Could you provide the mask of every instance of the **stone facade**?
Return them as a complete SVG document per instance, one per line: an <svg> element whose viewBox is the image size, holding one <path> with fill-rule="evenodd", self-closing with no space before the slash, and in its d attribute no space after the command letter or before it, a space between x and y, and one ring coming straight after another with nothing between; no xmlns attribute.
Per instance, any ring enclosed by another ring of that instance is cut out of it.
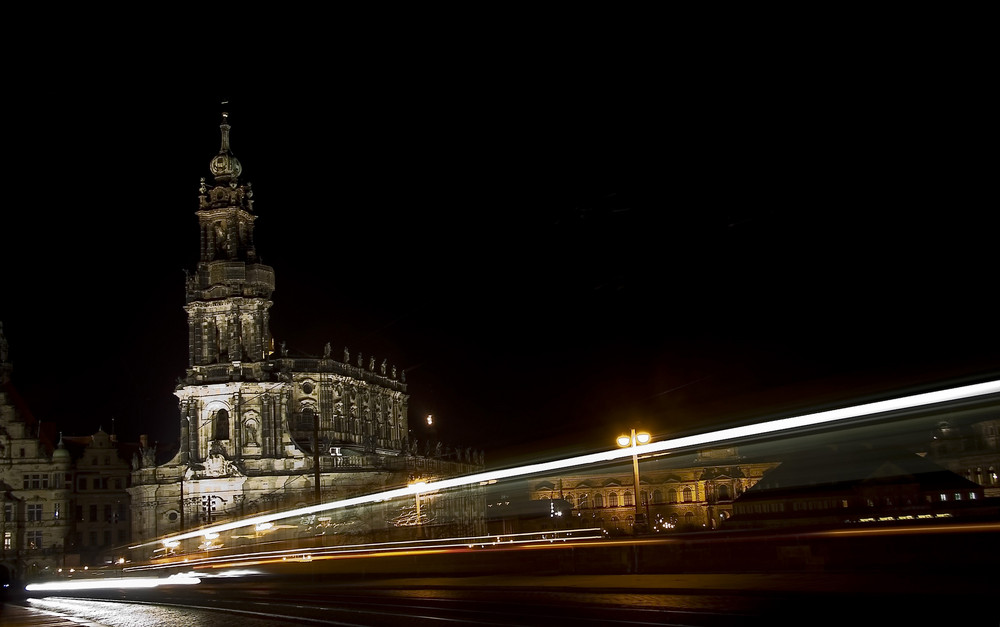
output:
<svg viewBox="0 0 1000 627"><path fill-rule="evenodd" d="M692 465L677 467L655 458L639 460L640 494L638 513L649 522L649 531L717 529L732 515L734 500L759 481L765 472L776 466L778 462L749 462L741 458L736 447L699 451ZM601 527L611 535L630 535L636 533L636 504L633 472L630 464L615 472L577 472L533 480L530 490L530 499L563 499L574 507L562 516L564 526L581 527Z"/></svg>
<svg viewBox="0 0 1000 627"><path fill-rule="evenodd" d="M114 563L126 555L125 550L131 540L131 505L127 489L130 482L131 466L122 454L128 449L120 444L115 436L100 429L91 436L64 436L65 444L74 454L73 532L68 544L68 560L84 566L102 566ZM75 556L70 559L70 549Z"/></svg>
<svg viewBox="0 0 1000 627"><path fill-rule="evenodd" d="M252 186L239 182L242 166L230 150L228 115L223 113L221 149L210 163L214 186L202 179L198 208L200 260L185 282L189 356L187 372L178 385L180 447L167 463L157 464L155 447L145 443L132 465L132 539L138 543L225 520L402 487L419 475L425 480L482 470L482 454L435 451L420 452L408 438L408 394L404 375L385 360L356 353L354 364L346 347L337 359L328 343L320 355L290 355L283 342L276 351L268 320L275 280L274 269L259 262L253 238L255 218ZM441 502L457 533L484 533L483 504L465 494ZM388 511L367 518L386 531L407 517Z"/></svg>
<svg viewBox="0 0 1000 627"><path fill-rule="evenodd" d="M11 366L8 356L7 343L0 326L0 543L0 565L13 579L22 579L54 572L65 564L65 548L71 531L72 479L72 462L70 454L49 424L43 424L32 415L10 381Z"/></svg>
<svg viewBox="0 0 1000 627"><path fill-rule="evenodd" d="M981 486L985 497L992 498L1000 497L1000 409L991 408L972 420L967 426L956 425L946 416L938 425L932 434L928 454L931 459L958 475Z"/></svg>

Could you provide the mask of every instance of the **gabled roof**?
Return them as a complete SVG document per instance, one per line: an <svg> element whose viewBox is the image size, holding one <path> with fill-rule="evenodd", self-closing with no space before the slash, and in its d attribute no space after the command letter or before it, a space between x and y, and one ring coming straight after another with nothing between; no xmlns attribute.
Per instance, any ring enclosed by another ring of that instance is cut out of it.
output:
<svg viewBox="0 0 1000 627"><path fill-rule="evenodd" d="M960 490L978 489L978 485L917 454L905 450L859 447L831 447L805 452L788 459L764 474L760 481L748 490L741 498L761 497L779 492L822 491L850 489L866 485L880 485L918 484L921 490L936 490L944 487Z"/></svg>

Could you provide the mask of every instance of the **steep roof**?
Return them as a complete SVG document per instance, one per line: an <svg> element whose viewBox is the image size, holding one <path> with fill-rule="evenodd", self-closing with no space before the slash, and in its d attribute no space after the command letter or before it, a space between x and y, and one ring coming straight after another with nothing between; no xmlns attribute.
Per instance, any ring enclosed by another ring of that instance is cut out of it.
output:
<svg viewBox="0 0 1000 627"><path fill-rule="evenodd" d="M765 473L761 480L746 492L741 499L772 498L776 492L820 491L852 488L861 485L890 484L918 484L921 490L935 490L943 488L965 490L978 488L976 484L915 453L903 450L857 446L853 447L830 447L804 452L788 459L775 468Z"/></svg>

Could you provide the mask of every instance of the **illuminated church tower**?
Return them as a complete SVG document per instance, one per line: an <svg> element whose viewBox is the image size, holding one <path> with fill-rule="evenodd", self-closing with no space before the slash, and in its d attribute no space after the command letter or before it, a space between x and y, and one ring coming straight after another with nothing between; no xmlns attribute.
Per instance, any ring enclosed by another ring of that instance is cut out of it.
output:
<svg viewBox="0 0 1000 627"><path fill-rule="evenodd" d="M157 465L154 447L147 442L133 461L132 487L133 539L143 540L280 507L292 507L405 485L419 456L408 439L406 382L384 358L378 366L372 356L353 365L345 347L342 361L333 357L328 343L321 355L289 357L283 348L276 353L268 322L275 282L274 269L260 262L254 244L254 200L251 185L240 181L242 166L230 149L228 114L222 113L220 150L210 162L213 185L202 179L197 212L200 248L198 267L186 279L188 366L174 393L179 399L179 450L166 464ZM422 469L431 461L439 474L458 474L482 468L482 459L467 455L456 460L419 460Z"/></svg>

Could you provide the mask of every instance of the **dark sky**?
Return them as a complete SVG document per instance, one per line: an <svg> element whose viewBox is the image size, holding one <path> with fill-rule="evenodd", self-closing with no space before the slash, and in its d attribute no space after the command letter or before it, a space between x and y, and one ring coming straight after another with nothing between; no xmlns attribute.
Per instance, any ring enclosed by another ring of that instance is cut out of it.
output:
<svg viewBox="0 0 1000 627"><path fill-rule="evenodd" d="M327 340L338 357L345 346L405 369L411 400L410 422L418 436L486 450L495 459L519 450L604 447L631 425L671 434L810 402L825 402L864 391L999 370L1000 356L996 319L997 211L986 161L974 152L985 117L975 87L915 60L886 75L837 58L809 64L751 62L739 56L691 61L564 53L521 60L495 53L441 63L418 53L307 72L159 72L140 78L113 64L100 68L72 59L44 74L15 72L6 133L8 201L2 226L0 315L14 364L14 381L41 420L55 421L75 435L113 426L125 439L144 432L168 444L178 438L174 383L186 366L183 272L197 264L197 185L219 147L220 101L229 100L232 147L255 191L257 252L277 273L271 329L294 355L320 355ZM436 433L425 433L419 422L429 412L438 420Z"/></svg>

